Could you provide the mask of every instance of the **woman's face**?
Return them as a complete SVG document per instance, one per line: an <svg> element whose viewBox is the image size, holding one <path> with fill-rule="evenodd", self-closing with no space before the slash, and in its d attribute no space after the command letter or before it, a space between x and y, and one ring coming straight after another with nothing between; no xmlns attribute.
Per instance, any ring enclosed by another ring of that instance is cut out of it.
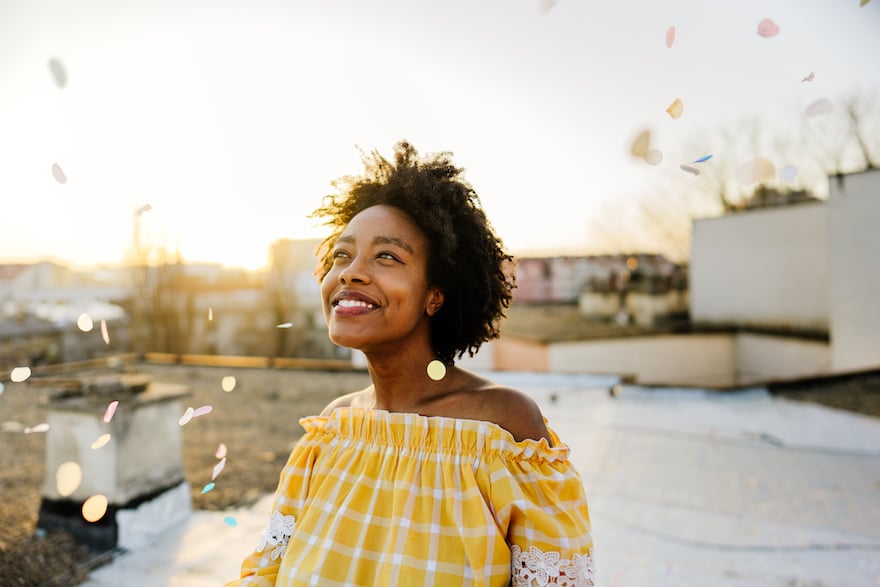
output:
<svg viewBox="0 0 880 587"><path fill-rule="evenodd" d="M366 353L384 351L398 352L403 344L410 349L412 342L430 344L429 317L437 311L442 303L442 293L427 283L428 240L403 211L390 206L376 205L362 211L351 220L331 250L332 265L321 284L324 314L327 321L330 339L338 345L361 350Z"/></svg>

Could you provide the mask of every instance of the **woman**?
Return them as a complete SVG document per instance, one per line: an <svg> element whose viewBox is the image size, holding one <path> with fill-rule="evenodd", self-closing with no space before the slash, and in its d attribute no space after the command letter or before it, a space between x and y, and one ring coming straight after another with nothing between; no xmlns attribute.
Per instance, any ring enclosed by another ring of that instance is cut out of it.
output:
<svg viewBox="0 0 880 587"><path fill-rule="evenodd" d="M305 434L295 446L280 478L269 526L255 552L243 561L241 579L228 585L294 586L315 585L421 586L426 585L594 585L589 513L580 477L568 460L568 448L549 430L537 405L527 396L455 366L454 359L473 354L483 342L496 338L514 286L507 255L480 207L478 197L446 153L422 158L409 143L397 144L393 163L375 153L365 158L366 174L341 180L313 216L325 219L332 232L321 246L320 278L324 312L332 342L364 352L373 385L333 401L319 416L302 419Z"/></svg>

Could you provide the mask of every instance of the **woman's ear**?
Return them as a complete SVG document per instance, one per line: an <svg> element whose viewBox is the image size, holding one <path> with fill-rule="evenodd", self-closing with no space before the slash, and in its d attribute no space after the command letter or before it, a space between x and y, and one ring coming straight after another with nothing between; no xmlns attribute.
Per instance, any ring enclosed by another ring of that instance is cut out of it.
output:
<svg viewBox="0 0 880 587"><path fill-rule="evenodd" d="M442 290L436 287L429 289L425 313L429 316L433 316L442 307L444 300L444 296Z"/></svg>

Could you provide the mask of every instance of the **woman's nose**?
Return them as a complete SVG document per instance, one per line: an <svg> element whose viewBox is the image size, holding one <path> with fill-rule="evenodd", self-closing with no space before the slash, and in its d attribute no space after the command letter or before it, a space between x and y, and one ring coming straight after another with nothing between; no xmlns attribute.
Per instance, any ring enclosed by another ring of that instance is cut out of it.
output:
<svg viewBox="0 0 880 587"><path fill-rule="evenodd" d="M343 268L339 275L339 279L341 283L366 283L370 281L368 272L361 257L359 256L352 259L348 265Z"/></svg>

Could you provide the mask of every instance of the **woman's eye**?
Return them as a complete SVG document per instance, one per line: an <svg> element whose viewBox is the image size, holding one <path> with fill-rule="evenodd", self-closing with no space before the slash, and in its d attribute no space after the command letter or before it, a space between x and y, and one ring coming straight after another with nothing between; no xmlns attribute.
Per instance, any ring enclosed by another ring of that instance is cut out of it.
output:
<svg viewBox="0 0 880 587"><path fill-rule="evenodd" d="M378 258L396 261L398 261L397 257L391 253L387 252L383 252L378 254Z"/></svg>
<svg viewBox="0 0 880 587"><path fill-rule="evenodd" d="M344 259L349 257L348 253L345 251L341 250L337 250L332 253L332 257L334 260L339 259Z"/></svg>

